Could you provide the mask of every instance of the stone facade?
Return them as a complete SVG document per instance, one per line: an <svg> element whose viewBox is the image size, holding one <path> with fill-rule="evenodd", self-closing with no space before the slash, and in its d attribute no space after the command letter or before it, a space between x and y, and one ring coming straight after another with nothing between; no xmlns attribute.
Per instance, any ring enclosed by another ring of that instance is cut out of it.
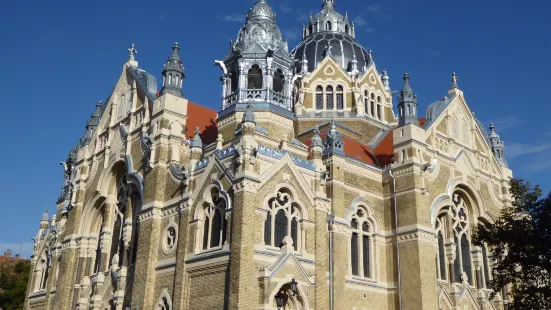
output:
<svg viewBox="0 0 551 310"><path fill-rule="evenodd" d="M285 309L503 309L508 300L505 293L490 301L486 283L491 276L491 250L470 245L471 229L493 222L503 207L511 202L506 183L512 175L503 158L504 149L496 133L491 137L475 118L454 78L446 97L430 105L426 117L417 119L417 102L407 80L402 94L410 99L398 114L394 114L388 74L378 72L370 52L361 52L365 63L358 64L355 52L333 55L330 47L312 68L304 50L301 60L296 51L288 52L275 23L275 16L265 1L259 0L250 11L246 23L227 60L218 62L223 72L224 103L219 113L187 101L180 89L185 75L176 44L163 72L163 91L157 92L157 80L138 66L133 45L114 91L105 103L99 103L87 126L87 131L64 163L65 180L54 218L43 215L36 240L32 272L25 309L276 309L279 300ZM334 10L333 0L323 0L323 12L304 29L304 39L336 30L353 41L353 24ZM272 41L266 43L263 36L251 36L257 24L270 25ZM493 150L499 145L499 161ZM271 65L288 66L279 71Z"/></svg>

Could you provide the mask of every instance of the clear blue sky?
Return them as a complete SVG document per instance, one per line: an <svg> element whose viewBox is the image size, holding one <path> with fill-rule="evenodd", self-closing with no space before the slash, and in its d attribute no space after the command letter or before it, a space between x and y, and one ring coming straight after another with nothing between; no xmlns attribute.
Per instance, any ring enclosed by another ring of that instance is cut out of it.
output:
<svg viewBox="0 0 551 310"><path fill-rule="evenodd" d="M114 86L127 59L127 49L133 41L139 51L137 58L141 67L158 77L174 41L179 41L187 77L184 83L184 94L190 100L219 110L221 89L219 69L213 63L227 54L230 39L235 39L253 0L211 1L37 1L19 0L0 2L0 89L2 94L0 131L2 135L0 186L2 216L0 220L0 253L10 246L16 252L23 241L23 256L30 256L30 238L34 236L45 206L54 207L61 188L63 173L60 163L81 135L97 100L106 98ZM408 71L422 111L432 102L447 94L451 72L456 71L470 107L486 125L493 120L506 146L506 156L515 175L540 184L547 192L551 187L551 141L550 108L551 66L549 52L551 45L551 0L504 1L372 0L335 0L338 12L348 11L357 28L357 38L365 48L373 50L377 68L387 68L390 75L392 89L400 89L402 73ZM321 0L268 0L278 15L278 24L292 47L299 43L302 24L307 21L308 11L319 12Z"/></svg>

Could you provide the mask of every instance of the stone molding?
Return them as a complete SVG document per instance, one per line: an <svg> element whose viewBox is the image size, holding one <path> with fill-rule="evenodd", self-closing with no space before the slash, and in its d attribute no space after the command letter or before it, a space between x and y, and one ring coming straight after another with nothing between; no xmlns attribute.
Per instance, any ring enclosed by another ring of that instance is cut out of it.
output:
<svg viewBox="0 0 551 310"><path fill-rule="evenodd" d="M399 245L401 243L413 242L416 241L434 246L437 244L437 239L436 234L420 230L416 230L416 231L401 234L397 237Z"/></svg>

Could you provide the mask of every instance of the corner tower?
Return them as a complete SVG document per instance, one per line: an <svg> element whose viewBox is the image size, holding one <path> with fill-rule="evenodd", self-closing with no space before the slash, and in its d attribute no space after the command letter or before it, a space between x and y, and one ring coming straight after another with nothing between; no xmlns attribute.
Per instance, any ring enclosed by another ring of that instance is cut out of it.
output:
<svg viewBox="0 0 551 310"><path fill-rule="evenodd" d="M219 115L219 123L224 126L223 120L236 113L241 113L245 111L246 107L250 104L255 112L264 111L274 113L290 120L294 119L291 99L293 71L292 59L288 51L288 45L276 23L276 15L265 0L258 0L248 12L245 23L240 30L236 41L230 41L230 49L224 61L216 61L216 65L220 67L223 73L221 80L223 85L222 96L222 106ZM227 132L220 128L225 140L233 138L230 132L237 129L235 124L232 130ZM259 116L259 122L262 123L262 112ZM271 135L275 134L267 128ZM238 115L235 119L242 119Z"/></svg>

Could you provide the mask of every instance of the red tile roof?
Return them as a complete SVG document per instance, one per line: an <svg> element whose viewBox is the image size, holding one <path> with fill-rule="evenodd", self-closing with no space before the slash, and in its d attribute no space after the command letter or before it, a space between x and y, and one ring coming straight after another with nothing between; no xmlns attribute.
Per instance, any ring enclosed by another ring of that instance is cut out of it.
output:
<svg viewBox="0 0 551 310"><path fill-rule="evenodd" d="M218 134L218 130L216 122L217 116L217 112L208 108L199 105L188 101L187 121L186 128L187 126L186 138L193 138L195 134L195 128L199 126L200 132L200 136L204 144L209 144L216 141Z"/></svg>
<svg viewBox="0 0 551 310"><path fill-rule="evenodd" d="M344 151L345 155L353 159L358 160L367 164L376 165L376 160L372 150L368 145L364 144L346 136L341 136L344 143ZM309 139L301 142L309 147L311 143L311 139ZM319 135L323 140L327 134L326 132Z"/></svg>

